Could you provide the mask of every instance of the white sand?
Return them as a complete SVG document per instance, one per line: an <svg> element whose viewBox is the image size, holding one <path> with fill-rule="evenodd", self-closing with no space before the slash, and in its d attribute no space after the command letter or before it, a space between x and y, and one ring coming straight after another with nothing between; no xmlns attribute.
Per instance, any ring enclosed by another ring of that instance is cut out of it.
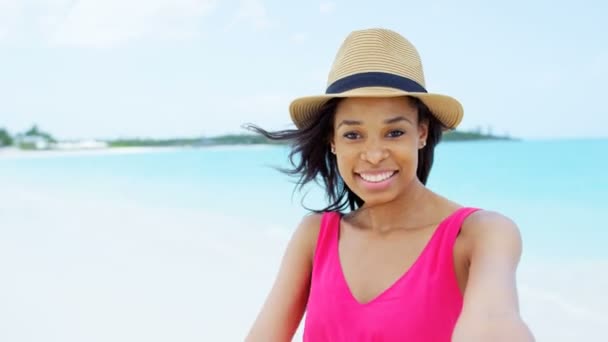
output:
<svg viewBox="0 0 608 342"><path fill-rule="evenodd" d="M97 149L51 150L23 150L15 148L0 148L0 159L12 159L35 158L50 158L74 156L97 155L112 155L131 154L150 153L152 152L173 151L181 148L179 147L123 147L119 148L101 148Z"/></svg>
<svg viewBox="0 0 608 342"><path fill-rule="evenodd" d="M0 340L10 342L33 341L130 341L239 341L243 339L273 281L290 229L198 210L190 211L162 208L144 208L131 203L92 201L66 195L9 187L4 188L0 203L0 275ZM591 261L567 264L537 261L522 264L519 281L523 315L540 341L560 342L581 341L606 341L608 270L608 261Z"/></svg>

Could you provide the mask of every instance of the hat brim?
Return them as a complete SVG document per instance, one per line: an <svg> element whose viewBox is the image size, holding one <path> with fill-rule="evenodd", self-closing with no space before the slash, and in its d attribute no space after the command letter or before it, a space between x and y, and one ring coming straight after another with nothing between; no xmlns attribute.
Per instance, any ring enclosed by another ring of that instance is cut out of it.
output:
<svg viewBox="0 0 608 342"><path fill-rule="evenodd" d="M441 122L445 130L455 129L460 123L463 117L463 108L460 102L452 97L440 94L413 92L408 92L392 88L380 87L363 87L337 94L327 94L297 98L291 102L289 108L291 119L299 130L306 127L314 121L323 105L331 99L336 98L359 97L372 97L370 98L408 96L415 97L422 101L431 111L434 116Z"/></svg>

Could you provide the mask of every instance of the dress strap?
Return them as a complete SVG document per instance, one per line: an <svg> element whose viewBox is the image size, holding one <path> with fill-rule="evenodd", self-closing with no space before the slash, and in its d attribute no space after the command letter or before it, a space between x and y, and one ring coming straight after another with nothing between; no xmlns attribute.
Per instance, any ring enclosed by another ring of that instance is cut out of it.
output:
<svg viewBox="0 0 608 342"><path fill-rule="evenodd" d="M321 219L320 228L315 249L313 261L313 270L314 266L331 259L328 257L330 252L336 241L338 235L335 230L339 228L339 221L341 217L341 214L337 212L324 212Z"/></svg>

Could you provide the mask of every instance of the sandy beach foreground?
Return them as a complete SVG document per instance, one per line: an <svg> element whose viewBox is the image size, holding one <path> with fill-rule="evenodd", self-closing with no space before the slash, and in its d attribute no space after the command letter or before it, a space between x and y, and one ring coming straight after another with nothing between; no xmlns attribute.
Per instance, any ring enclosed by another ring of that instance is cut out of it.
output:
<svg viewBox="0 0 608 342"><path fill-rule="evenodd" d="M191 210L152 208L119 200L109 202L51 191L7 185L11 200L0 200L0 211L4 222L0 230L0 270L8 279L0 284L0 319L7 324L0 331L0 339L8 341L110 341L169 341L242 341L272 283L291 230L264 222L247 222L203 209ZM575 340L602 341L603 328L608 320L604 307L608 303L600 297L608 278L597 278L594 273L607 267L606 261L590 260L560 264L545 260L525 260L520 271L519 284L522 313L540 341L566 342ZM570 279L596 279L578 285ZM294 341L301 340L301 328ZM57 338L48 338L52 332Z"/></svg>

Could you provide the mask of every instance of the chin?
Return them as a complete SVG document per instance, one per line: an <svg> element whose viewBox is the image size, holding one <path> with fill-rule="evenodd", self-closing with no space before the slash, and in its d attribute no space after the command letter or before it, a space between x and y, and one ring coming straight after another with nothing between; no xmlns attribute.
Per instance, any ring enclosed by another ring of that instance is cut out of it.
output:
<svg viewBox="0 0 608 342"><path fill-rule="evenodd" d="M364 192L359 191L355 193L365 202L365 207L380 205L392 202L398 197L398 194L393 191L386 191L382 193L371 194Z"/></svg>

